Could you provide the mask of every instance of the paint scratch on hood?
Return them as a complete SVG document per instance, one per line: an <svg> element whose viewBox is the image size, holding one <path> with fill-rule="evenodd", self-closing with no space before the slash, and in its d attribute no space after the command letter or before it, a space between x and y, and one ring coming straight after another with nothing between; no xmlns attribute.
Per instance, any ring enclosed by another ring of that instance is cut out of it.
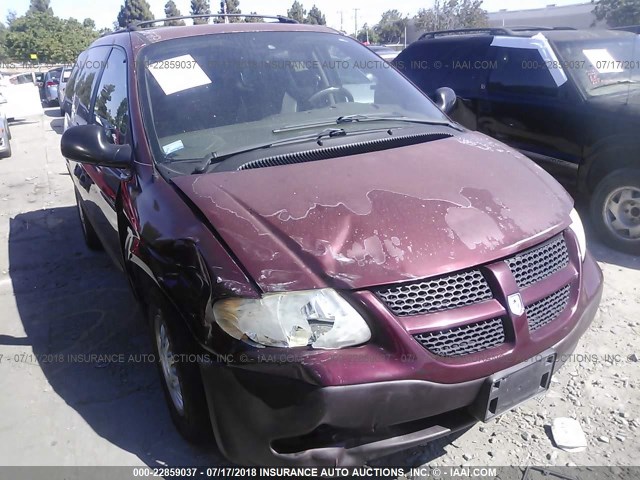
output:
<svg viewBox="0 0 640 480"><path fill-rule="evenodd" d="M195 177L177 177L174 181L209 218L213 226L263 291L301 290L326 287L355 288L392 283L411 278L424 278L489 262L513 252L513 246L540 240L568 225L572 199L549 175L519 153L479 133L466 133L458 137L388 150L314 162L241 171L211 173Z"/></svg>
<svg viewBox="0 0 640 480"><path fill-rule="evenodd" d="M494 249L501 245L504 235L500 227L490 215L476 208L454 208L448 208L445 220L452 230L469 249L474 250L479 246L483 246L490 250Z"/></svg>

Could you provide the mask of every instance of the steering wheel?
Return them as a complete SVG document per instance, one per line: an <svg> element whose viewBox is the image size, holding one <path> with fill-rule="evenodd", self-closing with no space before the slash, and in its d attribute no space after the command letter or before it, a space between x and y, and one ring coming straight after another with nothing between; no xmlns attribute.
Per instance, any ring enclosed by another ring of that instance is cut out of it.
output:
<svg viewBox="0 0 640 480"><path fill-rule="evenodd" d="M354 98L352 94L346 88L342 87L338 87L332 86L319 91L310 96L307 101L312 104L316 104L317 101L321 99L328 96L333 95L340 93L346 98L347 102L354 102ZM335 103L335 96L334 101Z"/></svg>

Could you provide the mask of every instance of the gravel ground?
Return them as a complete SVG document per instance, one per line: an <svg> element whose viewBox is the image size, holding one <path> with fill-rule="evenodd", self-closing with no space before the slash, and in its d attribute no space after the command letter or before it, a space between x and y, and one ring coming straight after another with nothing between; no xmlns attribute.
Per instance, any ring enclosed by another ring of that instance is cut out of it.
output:
<svg viewBox="0 0 640 480"><path fill-rule="evenodd" d="M214 449L194 449L176 434L163 401L156 373L152 365L59 365L42 363L42 354L100 352L152 352L137 306L129 294L124 276L114 268L105 254L89 252L83 245L75 209L72 186L58 148L62 122L53 108L44 115L12 126L14 156L0 162L0 358L0 412L0 465L211 465L225 462ZM640 391L638 361L640 354L640 259L608 250L590 237L590 246L605 274L604 300L592 327L582 339L573 357L554 379L549 393L487 424L479 424L460 435L376 461L372 465L420 466L425 464L448 466L557 465L637 465L640 457ZM578 420L589 444L584 452L570 454L556 447L549 429L554 419L567 416Z"/></svg>

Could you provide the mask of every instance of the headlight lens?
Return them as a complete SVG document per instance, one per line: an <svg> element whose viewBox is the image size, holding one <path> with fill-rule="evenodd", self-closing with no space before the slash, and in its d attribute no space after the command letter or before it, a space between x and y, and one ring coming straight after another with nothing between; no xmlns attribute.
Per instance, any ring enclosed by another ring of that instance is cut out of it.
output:
<svg viewBox="0 0 640 480"><path fill-rule="evenodd" d="M586 257L587 249L586 240L586 236L583 224L579 215L577 211L574 208L571 212L570 217L572 221L570 228L574 233L578 241L580 257L583 262Z"/></svg>
<svg viewBox="0 0 640 480"><path fill-rule="evenodd" d="M371 339L370 329L364 320L348 302L332 289L317 290L276 294L268 294L259 299L227 299L216 302L213 307L215 321L226 333L239 340L248 341L271 347L300 347L309 345L318 349L337 349L362 344Z"/></svg>

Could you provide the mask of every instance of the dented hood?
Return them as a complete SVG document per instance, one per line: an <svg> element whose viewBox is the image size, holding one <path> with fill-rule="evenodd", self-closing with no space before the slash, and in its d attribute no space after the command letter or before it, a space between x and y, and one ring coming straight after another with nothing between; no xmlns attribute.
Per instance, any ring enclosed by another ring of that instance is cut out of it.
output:
<svg viewBox="0 0 640 480"><path fill-rule="evenodd" d="M437 275L492 261L514 253L567 227L573 202L564 189L540 168L515 151L478 133L466 133L460 136L411 146L347 157L277 167L180 177L173 180L206 216L263 291L268 292L310 289L328 286L351 289L392 283Z"/></svg>

